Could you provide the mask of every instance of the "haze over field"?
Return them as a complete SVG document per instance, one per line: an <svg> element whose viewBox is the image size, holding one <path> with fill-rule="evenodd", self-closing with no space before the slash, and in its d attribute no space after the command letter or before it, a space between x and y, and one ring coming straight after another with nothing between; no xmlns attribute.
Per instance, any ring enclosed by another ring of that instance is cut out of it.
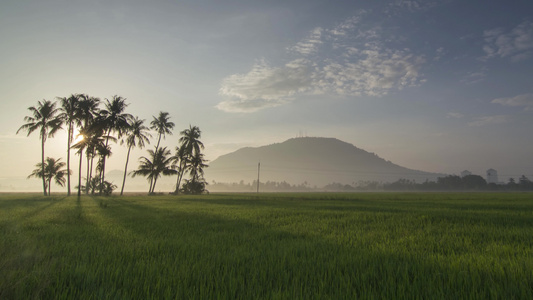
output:
<svg viewBox="0 0 533 300"><path fill-rule="evenodd" d="M161 144L172 148L177 145L178 132L191 124L201 127L206 156L210 160L244 147L255 147L282 142L297 136L332 137L347 142L401 166L432 173L458 174L465 169L484 176L488 168L496 169L502 181L525 175L533 179L533 83L533 2L529 0L506 1L423 1L419 0L351 1L304 0L298 1L70 1L21 1L8 0L0 2L0 155L0 191L40 191L39 179L26 179L40 160L40 142L37 135L15 134L31 106L43 99L51 100L81 92L102 99L118 95L127 98L128 112L148 121L161 111L169 112L177 130ZM47 141L45 155L66 160L66 135L64 131ZM123 170L127 147L113 144L113 153L105 170ZM129 168L137 168L137 159L147 150L133 149Z"/></svg>
<svg viewBox="0 0 533 300"><path fill-rule="evenodd" d="M206 176L215 182L230 183L237 183L241 180L248 182L260 175L260 181L286 182L293 185L305 183L306 187L321 187L334 183L354 185L360 182L376 181L381 182L392 182L402 179L414 180L418 182L431 181L436 181L438 177L444 177L445 175L408 169L385 160L373 153L367 152L352 145L333 138L322 138L303 137L290 139L284 142L255 148L248 147L219 157L210 164L210 168L206 170ZM262 166L258 171L258 159Z"/></svg>

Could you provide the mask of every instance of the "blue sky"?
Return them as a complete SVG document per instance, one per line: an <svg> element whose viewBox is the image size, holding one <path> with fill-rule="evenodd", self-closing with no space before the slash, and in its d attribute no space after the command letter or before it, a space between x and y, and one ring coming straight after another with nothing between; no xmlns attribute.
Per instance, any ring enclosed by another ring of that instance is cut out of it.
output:
<svg viewBox="0 0 533 300"><path fill-rule="evenodd" d="M177 132L191 124L201 127L209 160L244 146L258 146L282 141L299 135L336 137L406 167L427 171L457 174L466 169L481 175L489 168L497 169L502 180L522 175L533 176L533 117L533 2L527 1L237 1L8 1L0 3L0 96L0 152L4 158L0 165L0 190L15 184L13 178L39 189L39 180L24 180L39 160L38 136L15 135L29 107L44 99L50 100L76 93L85 93L105 99L117 94L129 99L129 112L149 121L161 111L168 111L179 130L164 141L169 147L177 144ZM66 137L61 133L48 142L47 155L65 158ZM116 145L109 161L113 169L122 169L126 148ZM132 168L143 150L134 152Z"/></svg>

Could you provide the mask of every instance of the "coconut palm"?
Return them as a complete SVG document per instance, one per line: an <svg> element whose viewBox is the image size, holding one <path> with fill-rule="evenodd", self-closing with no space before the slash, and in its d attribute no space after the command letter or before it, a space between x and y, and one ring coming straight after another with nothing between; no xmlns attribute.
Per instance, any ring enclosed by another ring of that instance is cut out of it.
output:
<svg viewBox="0 0 533 300"><path fill-rule="evenodd" d="M188 168L188 155L185 147L176 147L176 153L173 157L174 161L177 166L177 177L176 188L174 192L176 194L180 193L179 192L180 186L183 175Z"/></svg>
<svg viewBox="0 0 533 300"><path fill-rule="evenodd" d="M163 137L164 138L166 134L172 135L172 129L173 129L175 125L174 123L169 121L170 117L168 112L163 112L161 111L158 117L153 116L153 120L150 123L150 128L154 130L158 133L158 141L156 147L156 152L159 147L161 138Z"/></svg>
<svg viewBox="0 0 533 300"><path fill-rule="evenodd" d="M181 138L180 136L179 143L181 144L180 148L185 148L185 152L189 155L192 155L196 153L200 153L201 149L205 149L203 143L199 140L201 137L201 131L198 126L190 126L190 127L180 132Z"/></svg>
<svg viewBox="0 0 533 300"><path fill-rule="evenodd" d="M191 178L191 180L196 181L202 179L203 179L204 173L204 168L207 168L208 166L209 165L205 164L208 160L204 159L204 154L200 153L196 153L191 157L189 158L188 165L189 174Z"/></svg>
<svg viewBox="0 0 533 300"><path fill-rule="evenodd" d="M86 128L98 117L100 112L99 107L100 99L95 97L90 96L85 94L78 94L78 105L77 107L78 111L77 116L82 122L84 127Z"/></svg>
<svg viewBox="0 0 533 300"><path fill-rule="evenodd" d="M137 117L132 121L129 128L128 127L126 142L128 149L123 181L120 195L124 195L123 194L127 173L127 171L130 153L132 147L138 147L142 149L145 145L145 143L150 144L149 137L151 137L150 133L146 132L150 129L144 125L144 120L142 120Z"/></svg>
<svg viewBox="0 0 533 300"><path fill-rule="evenodd" d="M74 126L81 126L81 119L77 117L80 111L78 108L79 99L78 95L73 94L69 97L64 97L62 98L58 97L61 106L59 109L61 113L58 116L61 120L67 127L67 169L70 170L70 151L74 133ZM71 192L70 171L67 176L67 193L70 197Z"/></svg>
<svg viewBox="0 0 533 300"><path fill-rule="evenodd" d="M179 140L180 145L177 149L177 153L174 159L179 160L178 175L175 193L178 194L180 189L180 186L183 175L187 168L187 163L193 155L199 154L204 147L203 143L199 140L201 137L201 131L198 126L190 126L190 127L180 132L181 136Z"/></svg>
<svg viewBox="0 0 533 300"><path fill-rule="evenodd" d="M155 148L155 152L157 152L159 148L161 138L163 137L164 138L166 134L172 135L172 129L173 129L175 125L174 123L169 121L170 117L168 112L164 112L160 111L159 115L157 118L153 115L153 120L149 123L151 124L150 128L154 130L158 133L158 140ZM153 183L153 179L150 183L151 187Z"/></svg>
<svg viewBox="0 0 533 300"><path fill-rule="evenodd" d="M190 178L189 180L185 180L186 182L181 190L187 194L200 194L204 192L207 184L204 178L204 168L208 167L206 158L204 160L204 154L200 153L195 153L194 155L187 158L187 166L186 168L189 172Z"/></svg>
<svg viewBox="0 0 533 300"><path fill-rule="evenodd" d="M86 158L87 162L86 179L86 184L87 186L92 179L92 175L94 159L98 154L98 149L105 147L105 139L103 136L103 130L99 127L90 125L85 131L85 137L87 145L86 148ZM86 190L86 195L89 192Z"/></svg>
<svg viewBox="0 0 533 300"><path fill-rule="evenodd" d="M40 163L36 164L36 168L27 178L36 177L45 179L45 186L48 190L48 195L50 195L51 189L51 184L52 178L59 186L64 186L65 182L65 175L70 171L62 168L66 166L64 162L60 162L61 158L56 159L49 157L47 157L44 164Z"/></svg>
<svg viewBox="0 0 533 300"><path fill-rule="evenodd" d="M82 127L79 129L79 133L78 135L82 139L71 147L78 150L77 153L78 153L80 157L79 162L79 169L78 188L78 192L77 194L79 198L81 195L81 184L82 170L83 152L88 146L90 141L89 136L90 138L90 133L88 128Z"/></svg>
<svg viewBox="0 0 533 300"><path fill-rule="evenodd" d="M149 157L144 157L144 156L139 159L140 163L138 169L132 172L132 178L139 175L147 177L147 180L152 181L153 179L153 184L149 190L149 194L153 193L158 179L161 175L168 176L176 174L177 172L173 167L172 163L173 161L173 157L169 155L172 153L165 147L164 147L157 150L157 152L153 150L148 150Z"/></svg>
<svg viewBox="0 0 533 300"><path fill-rule="evenodd" d="M21 131L27 131L28 136L35 131L38 130L41 141L41 162L42 174L45 174L45 143L48 137L53 137L56 132L61 128L61 120L57 116L58 110L55 106L55 101L54 103L48 100L38 101L38 105L27 108L33 114L30 116L26 116L24 119L27 123L23 125L17 130L17 134ZM43 185L43 192L45 196L47 195L46 180L43 175L42 179Z"/></svg>
<svg viewBox="0 0 533 300"><path fill-rule="evenodd" d="M78 94L79 101L78 106L78 117L81 121L86 134L85 139L87 139L87 147L85 150L87 163L86 184L90 182L92 174L92 163L96 154L95 152L96 147L95 145L102 141L101 137L104 134L102 129L95 125L95 120L100 116L100 108L99 110L100 98L92 97L86 94ZM86 189L86 195L88 192Z"/></svg>
<svg viewBox="0 0 533 300"><path fill-rule="evenodd" d="M129 114L124 112L127 106L125 102L125 98L116 95L110 100L106 99L105 108L100 111L99 121L105 129L106 133L106 139L105 148L108 149L109 137L112 132L116 132L120 138L129 125L129 120L133 119L133 116ZM102 158L101 164L100 175L102 183L105 181L105 172L106 154Z"/></svg>

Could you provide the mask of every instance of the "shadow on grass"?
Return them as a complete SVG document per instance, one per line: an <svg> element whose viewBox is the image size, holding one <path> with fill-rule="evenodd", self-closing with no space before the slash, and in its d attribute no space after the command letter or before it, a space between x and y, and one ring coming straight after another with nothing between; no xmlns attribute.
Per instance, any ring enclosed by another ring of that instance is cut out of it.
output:
<svg viewBox="0 0 533 300"><path fill-rule="evenodd" d="M374 248L362 241L357 244L333 243L326 239L316 235L292 233L241 219L225 218L204 212L183 212L179 208L169 209L156 208L148 203L141 204L114 198L109 200L109 209L100 210L110 223L132 233L132 242L140 249L135 259L150 261L161 274L173 274L184 279L190 287L209 290L216 295L230 295L238 297L271 298L276 296L275 291L281 291L284 296L289 298L354 297L373 297L384 298L411 297L432 298L437 297L454 298L467 297L484 298L499 294L508 297L521 297L531 295L528 284L518 277L513 281L509 281L509 274L501 271L493 271L482 264L470 261L460 266L445 257L437 258L429 253L421 257L419 253ZM221 205L252 205L244 199L236 201L229 199L209 201L200 198L184 200ZM277 205L261 201L255 204L259 211L261 207ZM170 286L180 283L172 280L158 278ZM519 269L527 276L527 270ZM201 296L196 293L187 296Z"/></svg>
<svg viewBox="0 0 533 300"><path fill-rule="evenodd" d="M531 295L528 284L532 279L525 268L522 273L506 273L502 270L496 271L474 261L458 264L446 257L436 257L430 253L411 253L392 248L377 248L368 241L349 243L334 243L318 235L293 233L232 216L230 211L221 216L201 209L206 205L244 206L248 209L259 210L285 204L263 200L258 203L244 199L231 199L175 198L188 206L187 211L182 204L174 206L168 205L173 199L156 199L154 203L120 198L90 197L71 204L70 213L87 215L79 221L55 222L61 228L55 232L42 232L37 237L44 257L56 257L57 262L40 264L50 268L48 272L32 273L34 279L49 283L45 286L26 281L19 285L30 290L11 290L10 298L51 298L61 292L67 298L247 298L306 298L489 298L499 294L502 298L526 298ZM291 201L290 207L320 208L326 204L319 201L306 205L297 200ZM341 205L330 206L331 211L338 209ZM106 207L100 206L101 201L107 203ZM190 208L193 202L199 206ZM488 265L495 262L488 260Z"/></svg>

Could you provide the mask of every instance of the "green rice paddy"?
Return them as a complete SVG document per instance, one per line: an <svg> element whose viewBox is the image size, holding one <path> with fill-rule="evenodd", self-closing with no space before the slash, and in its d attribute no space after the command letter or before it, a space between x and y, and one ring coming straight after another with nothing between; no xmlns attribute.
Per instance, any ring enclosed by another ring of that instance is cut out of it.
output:
<svg viewBox="0 0 533 300"><path fill-rule="evenodd" d="M0 299L265 299L434 299L533 299L533 193L365 193L343 194L296 193L290 194L217 194L198 196L160 196L84 197L80 199L58 195L45 197L34 194L0 194Z"/></svg>

